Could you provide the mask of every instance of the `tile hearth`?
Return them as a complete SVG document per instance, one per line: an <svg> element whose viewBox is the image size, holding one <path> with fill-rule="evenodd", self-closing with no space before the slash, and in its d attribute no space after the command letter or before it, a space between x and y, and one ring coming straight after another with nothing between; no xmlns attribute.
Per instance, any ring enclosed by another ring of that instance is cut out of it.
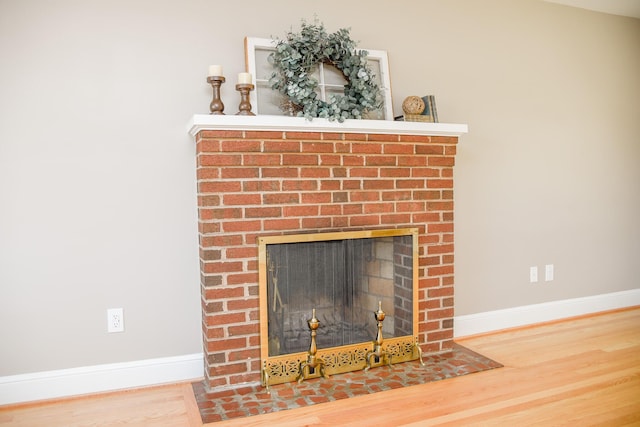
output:
<svg viewBox="0 0 640 427"><path fill-rule="evenodd" d="M299 384L295 382L270 386L270 394L262 387L248 386L230 390L207 393L202 382L194 383L193 386L203 423L209 423L241 417L245 417L307 406L404 387L426 383L502 367L501 364L454 343L452 351L440 354L424 355L423 360L425 365L421 366L418 360L396 364L389 367L383 366L367 371L358 371L333 376L328 379L318 378L305 381Z"/></svg>

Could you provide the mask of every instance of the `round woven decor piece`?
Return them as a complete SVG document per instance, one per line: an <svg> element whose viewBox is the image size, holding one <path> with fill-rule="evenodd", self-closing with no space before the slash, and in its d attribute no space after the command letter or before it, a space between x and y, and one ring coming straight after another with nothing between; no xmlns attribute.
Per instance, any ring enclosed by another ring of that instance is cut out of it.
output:
<svg viewBox="0 0 640 427"><path fill-rule="evenodd" d="M424 101L420 97L416 96L408 96L403 102L402 107L404 114L419 115L424 111L425 107Z"/></svg>

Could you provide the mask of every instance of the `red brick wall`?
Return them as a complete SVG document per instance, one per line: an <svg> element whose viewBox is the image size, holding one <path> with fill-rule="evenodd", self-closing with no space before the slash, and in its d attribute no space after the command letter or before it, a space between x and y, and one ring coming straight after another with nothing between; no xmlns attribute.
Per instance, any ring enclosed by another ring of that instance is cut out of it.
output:
<svg viewBox="0 0 640 427"><path fill-rule="evenodd" d="M206 130L197 134L197 177L205 371L206 382L210 389L260 381L257 238L261 235L419 227L419 341L424 352L440 352L451 348L453 335L454 254L453 223L453 171L457 137L317 132L240 131Z"/></svg>

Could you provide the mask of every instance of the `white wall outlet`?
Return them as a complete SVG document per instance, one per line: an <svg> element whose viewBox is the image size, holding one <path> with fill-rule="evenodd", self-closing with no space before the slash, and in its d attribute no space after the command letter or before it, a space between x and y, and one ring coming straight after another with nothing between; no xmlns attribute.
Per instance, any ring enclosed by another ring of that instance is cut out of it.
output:
<svg viewBox="0 0 640 427"><path fill-rule="evenodd" d="M116 308L112 309L107 309L107 330L109 333L120 332L124 332L124 325L123 308Z"/></svg>
<svg viewBox="0 0 640 427"><path fill-rule="evenodd" d="M537 283L538 281L538 268L537 266L533 266L531 267L530 268L530 283Z"/></svg>
<svg viewBox="0 0 640 427"><path fill-rule="evenodd" d="M553 281L554 279L554 265L552 264L548 264L546 265L545 266L545 281Z"/></svg>

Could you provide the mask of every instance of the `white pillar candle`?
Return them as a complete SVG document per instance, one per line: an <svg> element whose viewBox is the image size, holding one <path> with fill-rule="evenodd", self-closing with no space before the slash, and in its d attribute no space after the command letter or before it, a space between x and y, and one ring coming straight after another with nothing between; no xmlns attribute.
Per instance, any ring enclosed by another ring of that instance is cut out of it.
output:
<svg viewBox="0 0 640 427"><path fill-rule="evenodd" d="M221 65L210 65L209 67L209 71L208 75L211 76L223 76L223 70Z"/></svg>
<svg viewBox="0 0 640 427"><path fill-rule="evenodd" d="M252 84L252 77L251 73L244 72L238 74L238 84Z"/></svg>

